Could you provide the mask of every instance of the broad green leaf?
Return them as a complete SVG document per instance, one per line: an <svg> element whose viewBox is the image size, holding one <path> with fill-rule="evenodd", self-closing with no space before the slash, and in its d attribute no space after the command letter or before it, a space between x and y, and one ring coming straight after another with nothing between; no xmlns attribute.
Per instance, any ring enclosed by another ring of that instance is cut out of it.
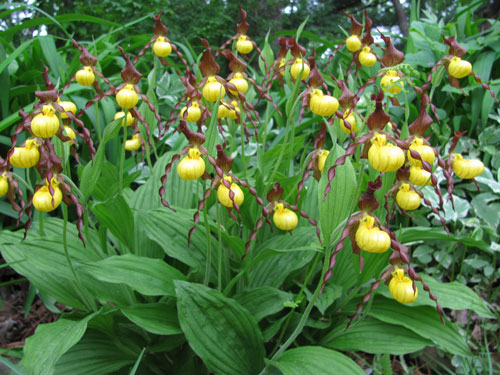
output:
<svg viewBox="0 0 500 375"><path fill-rule="evenodd" d="M45 36L40 36L38 39L42 50L50 69L48 74L54 75L57 79L61 79L62 83L66 81L67 72L66 66L60 55L57 50L53 37L49 35Z"/></svg>
<svg viewBox="0 0 500 375"><path fill-rule="evenodd" d="M125 352L116 347L115 343L108 337L101 332L93 329L90 326L83 338L57 361L54 375L88 375L92 374L97 375L114 373L124 366L131 365L135 359L129 352ZM130 347L130 343L126 346Z"/></svg>
<svg viewBox="0 0 500 375"><path fill-rule="evenodd" d="M364 372L353 360L342 354L333 350L317 346L303 346L286 351L276 360L270 363L281 371L283 375L328 375L337 374L364 375Z"/></svg>
<svg viewBox="0 0 500 375"><path fill-rule="evenodd" d="M263 259L251 268L250 273L250 288L255 288L263 286L279 287L290 273L305 266L311 259L317 250L317 244L318 242L314 227L302 227L294 231L292 235L286 234L273 237L255 250L256 256Z"/></svg>
<svg viewBox="0 0 500 375"><path fill-rule="evenodd" d="M322 345L330 348L346 351L363 351L368 353L377 354L389 353L394 355L412 353L422 349L427 346L434 346L433 342L418 335L412 331L398 325L389 324L373 318L367 318L353 323L349 329L345 330L346 324L341 325L325 336L321 342Z"/></svg>
<svg viewBox="0 0 500 375"><path fill-rule="evenodd" d="M285 292L275 288L268 287L255 288L257 289L247 290L239 293L233 297L236 300L252 314L258 322L268 315L276 313L284 309L284 302L288 301L292 301L294 297L293 294Z"/></svg>
<svg viewBox="0 0 500 375"><path fill-rule="evenodd" d="M207 239L204 226L199 225L191 240L191 245L188 249L187 240L189 229L193 225L192 216L193 211L179 210L175 213L168 209L164 208L165 209L153 210L147 212L139 211L139 223L149 238L161 246L167 255L182 262L194 268L194 271L204 272L206 253ZM210 237L211 245L214 250L218 246L214 238Z"/></svg>
<svg viewBox="0 0 500 375"><path fill-rule="evenodd" d="M198 284L181 281L176 281L175 285L178 300L177 305L180 325L191 347L202 359L210 371L222 375L257 375L264 366L265 351L261 332L254 317L245 309L235 301L225 297L219 292Z"/></svg>
<svg viewBox="0 0 500 375"><path fill-rule="evenodd" d="M179 271L162 260L143 257L131 254L119 256L112 256L106 259L96 262L92 262L82 265L82 269L89 274L99 280L111 283L125 284L145 295L174 295L173 280L184 280L185 276Z"/></svg>
<svg viewBox="0 0 500 375"><path fill-rule="evenodd" d="M126 201L122 195L118 195L113 198L105 202L97 204L92 207L92 211L96 216L100 224L109 229L112 234L120 241L127 246L131 252L135 252L134 225L134 217Z"/></svg>
<svg viewBox="0 0 500 375"><path fill-rule="evenodd" d="M89 161L87 165L84 167L81 178L80 186L80 190L84 196L84 200L87 201L95 188L105 160L105 144L118 133L121 127L121 119L113 121L106 126L102 140L96 153L93 161Z"/></svg>
<svg viewBox="0 0 500 375"><path fill-rule="evenodd" d="M24 348L23 364L31 375L50 375L54 373L55 366L60 357L78 342L82 337L86 330L88 321L94 317L97 313L93 313L80 320L73 320L62 318L53 323L47 324L42 324L37 327L35 334L27 339Z"/></svg>
<svg viewBox="0 0 500 375"><path fill-rule="evenodd" d="M426 275L421 275L422 279L429 285L430 289L436 296L439 302L442 307L457 310L471 310L475 312L483 318L493 319L495 317L483 301L473 290L458 282L450 282L446 283L440 282L431 277ZM419 296L416 301L412 303L412 306L435 306L435 302L430 299L427 293L423 293L423 287L421 283L417 281L417 286L419 289ZM378 291L388 298L392 298L387 287L384 284Z"/></svg>
<svg viewBox="0 0 500 375"><path fill-rule="evenodd" d="M448 235L444 229L435 227L434 228L424 227L411 227L401 229L401 235L399 239L403 244L428 240L441 240L459 242L466 246L475 247L487 252L490 252L489 246L483 241L474 238L469 236L457 236L453 234Z"/></svg>
<svg viewBox="0 0 500 375"><path fill-rule="evenodd" d="M431 340L440 348L450 353L466 356L470 356L471 353L464 339L458 332L454 326L447 320L444 326L435 308L427 306L407 306L381 296L375 296L368 314L384 322L392 324L400 325L414 332L420 336Z"/></svg>
<svg viewBox="0 0 500 375"><path fill-rule="evenodd" d="M500 222L500 196L492 193L482 193L477 195L472 199L471 203L474 208L476 215L484 221L491 229L496 230Z"/></svg>
<svg viewBox="0 0 500 375"><path fill-rule="evenodd" d="M121 308L122 313L130 320L145 330L152 333L162 335L172 335L182 333L179 325L176 308L162 303L149 303L147 304L137 304Z"/></svg>
<svg viewBox="0 0 500 375"><path fill-rule="evenodd" d="M265 74L267 70L268 69L269 69L274 60L274 55L271 47L268 42L269 38L269 31L266 35L265 39L265 43L258 61L260 70L263 75ZM266 68L267 65L267 69Z"/></svg>
<svg viewBox="0 0 500 375"><path fill-rule="evenodd" d="M29 39L17 47L16 50L9 54L7 58L0 63L0 73L1 73L8 67L10 63L14 60L37 39L35 38L33 39Z"/></svg>
<svg viewBox="0 0 500 375"><path fill-rule="evenodd" d="M318 189L318 204L320 212L320 222L322 234L325 242L329 243L335 239L331 237L336 229L338 235L342 229L340 227L342 222L347 219L350 213L355 193L356 181L355 172L350 160L348 158L343 166L339 166L335 169L336 173L335 177L331 184L332 189L326 198L326 202L323 201L325 191L328 180L328 171L338 158L346 153L342 147L335 145L332 149L325 163L324 171L321 178Z"/></svg>

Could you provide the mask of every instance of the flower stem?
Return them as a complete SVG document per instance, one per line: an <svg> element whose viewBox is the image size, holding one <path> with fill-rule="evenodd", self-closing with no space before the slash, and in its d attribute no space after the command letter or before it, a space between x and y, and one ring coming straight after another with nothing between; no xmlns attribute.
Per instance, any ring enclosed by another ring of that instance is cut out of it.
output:
<svg viewBox="0 0 500 375"><path fill-rule="evenodd" d="M64 203L61 206L63 213L63 234L62 232L64 252L67 262L75 281L76 285L76 290L80 297L82 301L89 310L96 311L97 307L92 299L89 301L86 296L80 280L75 270L70 257L67 244L67 232L68 214L67 207Z"/></svg>
<svg viewBox="0 0 500 375"><path fill-rule="evenodd" d="M217 205L217 216L218 238L218 290L221 291L222 289L222 258L223 254L222 237L222 229L220 204L218 202Z"/></svg>
<svg viewBox="0 0 500 375"><path fill-rule="evenodd" d="M123 125L123 141L121 151L120 159L119 180L119 189L120 193L122 192L123 188L123 174L124 170L125 154L125 146L127 138L127 127ZM127 118L128 112L127 110L125 114L125 119Z"/></svg>
<svg viewBox="0 0 500 375"><path fill-rule="evenodd" d="M205 206L203 209L204 221L206 233L207 241L207 250L206 263L205 274L204 285L208 285L210 280L211 264L211 250L210 229L208 219L207 207ZM203 190L205 190L205 183L203 186Z"/></svg>

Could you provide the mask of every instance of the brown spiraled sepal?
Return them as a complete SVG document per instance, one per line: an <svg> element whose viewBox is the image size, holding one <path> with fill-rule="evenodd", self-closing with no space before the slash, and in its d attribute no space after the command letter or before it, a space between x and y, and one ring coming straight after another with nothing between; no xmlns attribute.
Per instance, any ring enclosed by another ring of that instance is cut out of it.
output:
<svg viewBox="0 0 500 375"><path fill-rule="evenodd" d="M316 54L315 49L313 49L313 53L311 57L309 57L310 73L308 82L308 86L311 87L320 87L324 84L324 80L316 65L316 60L315 62Z"/></svg>
<svg viewBox="0 0 500 375"><path fill-rule="evenodd" d="M361 196L359 200L358 205L360 211L366 212L370 212L374 211L379 208L380 203L375 196L375 192L382 187L381 175L379 175L376 180L372 182L368 182L368 186L365 192Z"/></svg>
<svg viewBox="0 0 500 375"><path fill-rule="evenodd" d="M219 52L223 55L229 60L229 69L233 72L235 73L240 72L244 72L246 68L246 63L244 62L233 54L231 50L227 49L226 50Z"/></svg>
<svg viewBox="0 0 500 375"><path fill-rule="evenodd" d="M39 91L35 91L35 96L43 103L50 103L57 102L58 97L58 93L56 89L51 89L53 90Z"/></svg>
<svg viewBox="0 0 500 375"><path fill-rule="evenodd" d="M444 43L448 45L450 47L449 50L449 54L453 56L461 57L465 55L466 53L466 49L464 48L457 42L455 37L446 38L443 34L443 39Z"/></svg>
<svg viewBox="0 0 500 375"><path fill-rule="evenodd" d="M138 72L132 63L129 57L124 52L123 48L121 46L117 46L120 51L123 58L125 59L126 63L125 67L122 69L121 74L123 81L128 84L134 84L134 85L138 83L142 77L142 74Z"/></svg>
<svg viewBox="0 0 500 375"><path fill-rule="evenodd" d="M352 14L345 13L346 16L351 19L351 24L350 31L351 35L355 35L360 36L362 32L363 26L360 22L358 22Z"/></svg>
<svg viewBox="0 0 500 375"><path fill-rule="evenodd" d="M423 136L429 127L433 122L433 120L427 112L424 98L428 98L427 95L423 95L421 99L422 103L420 111L418 116L413 123L410 124L409 129L410 134L416 136Z"/></svg>
<svg viewBox="0 0 500 375"><path fill-rule="evenodd" d="M168 30L166 26L161 21L161 12L160 14L154 15L155 25L153 29L155 35L158 36L164 36L167 34Z"/></svg>
<svg viewBox="0 0 500 375"><path fill-rule="evenodd" d="M97 63L97 58L90 53L84 46L78 45L78 43L73 39L72 38L73 47L81 51L81 53L79 57L80 62L85 66L95 66Z"/></svg>
<svg viewBox="0 0 500 375"><path fill-rule="evenodd" d="M202 133L196 132L194 132L187 127L187 124L185 120L180 120L180 122L177 128L177 130L179 130L185 135L188 140L192 145L197 146L202 145L205 141L205 137Z"/></svg>
<svg viewBox="0 0 500 375"><path fill-rule="evenodd" d="M279 63L279 59L287 57L286 56L289 48L288 45L288 38L282 36L278 38L280 49L278 52L278 61Z"/></svg>
<svg viewBox="0 0 500 375"><path fill-rule="evenodd" d="M368 117L367 121L367 125L371 131L383 130L387 123L391 121L391 117L385 112L383 108L383 104L384 94L381 89L377 95L373 94L371 96L371 100L375 101L376 107L373 113Z"/></svg>
<svg viewBox="0 0 500 375"><path fill-rule="evenodd" d="M281 199L282 196L284 192L284 189L280 186L279 182L275 182L273 185L273 186L269 192L267 194L267 200L270 202L275 202Z"/></svg>
<svg viewBox="0 0 500 375"><path fill-rule="evenodd" d="M242 7L240 3L240 8L241 22L237 27L237 33L241 35L246 35L248 31L250 25L249 24L246 20L247 13Z"/></svg>
<svg viewBox="0 0 500 375"><path fill-rule="evenodd" d="M216 163L226 174L230 172L232 168L233 160L233 159L226 155L224 151L225 147L226 146L216 145L217 155Z"/></svg>
<svg viewBox="0 0 500 375"><path fill-rule="evenodd" d="M396 178L398 181L402 181L405 182L409 181L410 173L410 171L408 167L403 166L396 171Z"/></svg>
<svg viewBox="0 0 500 375"><path fill-rule="evenodd" d="M209 76L213 76L218 74L220 70L220 66L216 62L209 44L207 40L203 38L200 38L204 47L205 47L199 67L202 73L205 77Z"/></svg>
<svg viewBox="0 0 500 375"><path fill-rule="evenodd" d="M386 37L385 35L380 32L380 34L384 41L386 45L385 53L382 58L382 62L385 67L389 67L394 66L400 64L404 61L404 53L396 49L392 42L390 37Z"/></svg>

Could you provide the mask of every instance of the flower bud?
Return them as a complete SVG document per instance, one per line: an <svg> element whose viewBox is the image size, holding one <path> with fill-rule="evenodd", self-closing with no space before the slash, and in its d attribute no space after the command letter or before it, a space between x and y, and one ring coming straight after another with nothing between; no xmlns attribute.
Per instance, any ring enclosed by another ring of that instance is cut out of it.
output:
<svg viewBox="0 0 500 375"><path fill-rule="evenodd" d="M396 268L392 274L392 278L389 284L389 290L392 297L397 301L401 303L406 304L413 302L417 299L418 295L418 291L417 287L413 292L413 284L412 280L405 276L404 270L400 268Z"/></svg>
<svg viewBox="0 0 500 375"><path fill-rule="evenodd" d="M455 174L459 177L463 179L472 179L482 174L485 168L483 163L477 159L471 159L469 160L463 159L462 155L458 154L452 154L452 167Z"/></svg>
<svg viewBox="0 0 500 375"><path fill-rule="evenodd" d="M33 196L32 201L33 205L38 211L49 212L55 209L61 204L62 200L62 192L58 186L59 184L54 177L51 181L51 185L54 192L53 196L51 195L49 190L48 183L37 190Z"/></svg>
<svg viewBox="0 0 500 375"><path fill-rule="evenodd" d="M421 198L415 191L411 190L410 185L404 182L400 187L396 196L396 201L399 207L407 211L414 210L420 207L421 202Z"/></svg>
<svg viewBox="0 0 500 375"><path fill-rule="evenodd" d="M50 138L58 132L60 125L59 119L55 114L54 108L50 105L44 105L41 113L37 115L32 119L31 124L31 130L34 135L38 137L45 138Z"/></svg>
<svg viewBox="0 0 500 375"><path fill-rule="evenodd" d="M410 174L409 181L413 184L419 186L425 186L430 184L431 182L430 177L431 179L431 173L426 171L423 169L415 166L411 166L410 169Z"/></svg>
<svg viewBox="0 0 500 375"><path fill-rule="evenodd" d="M126 109L130 109L134 107L138 102L139 98L132 84L127 84L126 86L117 93L116 98L117 104L122 108Z"/></svg>
<svg viewBox="0 0 500 375"><path fill-rule="evenodd" d="M83 86L90 86L94 83L95 79L95 76L90 66L85 66L76 73L75 78L78 83Z"/></svg>
<svg viewBox="0 0 500 375"><path fill-rule="evenodd" d="M472 71L472 67L471 63L465 60L462 60L460 57L454 56L451 60L448 66L448 71L449 75L455 78L459 79L467 76L470 75L471 71Z"/></svg>
<svg viewBox="0 0 500 375"><path fill-rule="evenodd" d="M345 42L346 44L347 49L351 52L355 52L359 50L361 46L361 41L357 35L351 35L351 36L347 38Z"/></svg>
<svg viewBox="0 0 500 375"><path fill-rule="evenodd" d="M284 207L283 203L276 203L274 209L273 220L277 228L288 231L292 230L296 227L298 223L298 218L294 211Z"/></svg>
<svg viewBox="0 0 500 375"><path fill-rule="evenodd" d="M215 102L220 98L221 99L225 96L226 92L224 86L219 82L218 82L214 76L209 76L202 90L203 97L210 102Z"/></svg>
<svg viewBox="0 0 500 375"><path fill-rule="evenodd" d="M396 70L390 70L386 72L386 73L382 78L380 82L381 87L384 92L390 91L388 92L392 94L397 94L401 92L402 91L402 87L400 86L404 86L404 82L400 79Z"/></svg>
<svg viewBox="0 0 500 375"><path fill-rule="evenodd" d="M217 196L220 203L224 206L229 208L233 207L233 202L230 198L229 193L229 189L226 188L222 182L221 182L217 190ZM243 203L244 199L244 194L240 187L236 183L232 183L231 184L232 180L230 176L225 176L224 179L230 182L231 190L234 194L234 201L239 207Z"/></svg>
<svg viewBox="0 0 500 375"><path fill-rule="evenodd" d="M290 68L290 72L291 76L296 80L299 76L302 70L302 74L300 80L304 80L308 78L310 72L310 68L308 64L303 59L297 58Z"/></svg>
<svg viewBox="0 0 500 375"><path fill-rule="evenodd" d="M236 44L236 47L239 53L243 54L247 54L251 52L253 49L253 45L248 36L244 35L240 35Z"/></svg>
<svg viewBox="0 0 500 375"><path fill-rule="evenodd" d="M134 117L132 115L130 111L127 113L126 122L124 118L124 120L122 120L121 124L122 128L124 126L130 126L132 125L134 121ZM120 111L116 113L114 117L114 120L118 120L119 118L123 118L125 115L126 114L122 111Z"/></svg>
<svg viewBox="0 0 500 375"><path fill-rule="evenodd" d="M368 159L371 166L379 172L387 172L394 171L402 167L405 161L405 156L403 151L398 147L389 143L386 144L386 136L383 134L376 134L371 140L371 146L368 152Z"/></svg>
<svg viewBox="0 0 500 375"><path fill-rule="evenodd" d="M125 142L125 149L128 151L134 151L138 150L141 146L140 136L138 134L134 134L133 137Z"/></svg>
<svg viewBox="0 0 500 375"><path fill-rule="evenodd" d="M321 150L320 154L319 152L317 163L318 161L318 168L320 172L323 172L326 160L329 154L329 151L327 150Z"/></svg>
<svg viewBox="0 0 500 375"><path fill-rule="evenodd" d="M189 122L197 122L201 117L201 110L197 101L193 101L188 109L188 107L187 106L183 107L180 113L180 117L186 121ZM187 109L187 114L185 118L183 117Z"/></svg>
<svg viewBox="0 0 500 375"><path fill-rule="evenodd" d="M29 168L35 166L38 162L40 156L36 140L32 139L28 139L23 147L15 147L14 151L9 160L10 164L15 167L22 168Z"/></svg>
<svg viewBox="0 0 500 375"><path fill-rule="evenodd" d="M0 175L0 197L4 196L8 191L9 189L8 179L6 175L5 174L1 174L3 175Z"/></svg>
<svg viewBox="0 0 500 375"><path fill-rule="evenodd" d="M385 252L390 248L391 242L390 237L388 233L374 226L375 220L373 216L369 215L365 215L359 222L359 226L356 232L355 239L357 245L363 250L369 252L377 253L381 253Z"/></svg>
<svg viewBox="0 0 500 375"><path fill-rule="evenodd" d="M188 152L189 156L185 156L179 163L177 167L177 172L180 177L185 180L192 180L196 179L200 177L204 174L205 170L205 163L198 148L194 147L190 148Z"/></svg>
<svg viewBox="0 0 500 375"><path fill-rule="evenodd" d="M324 95L321 90L315 89L311 95L310 100L309 107L313 113L321 116L328 117L335 113L339 106L338 100L332 96L328 95Z"/></svg>
<svg viewBox="0 0 500 375"><path fill-rule="evenodd" d="M158 36L154 44L153 45L153 51L156 56L161 57L166 57L171 54L172 50L172 47L170 43L166 41L164 37L162 36Z"/></svg>
<svg viewBox="0 0 500 375"><path fill-rule="evenodd" d="M375 55L371 52L371 48L367 46L365 46L359 54L358 59L362 66L363 65L369 67L373 66L376 62L377 60Z"/></svg>

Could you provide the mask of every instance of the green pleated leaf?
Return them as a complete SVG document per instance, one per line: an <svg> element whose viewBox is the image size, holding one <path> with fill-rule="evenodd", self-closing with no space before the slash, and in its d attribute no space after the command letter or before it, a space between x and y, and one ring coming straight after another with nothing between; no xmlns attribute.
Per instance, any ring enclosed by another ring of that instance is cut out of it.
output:
<svg viewBox="0 0 500 375"><path fill-rule="evenodd" d="M180 325L191 347L202 359L211 372L222 375L257 375L263 367L265 353L262 335L255 319L250 313L234 300L225 297L219 292L198 284L181 281L176 281L175 284L178 301L177 306Z"/></svg>
<svg viewBox="0 0 500 375"><path fill-rule="evenodd" d="M89 327L83 338L57 361L55 369L55 375L103 375L112 373L127 365L131 365L135 359L130 353L126 353L116 347L112 340L101 332L94 330Z"/></svg>
<svg viewBox="0 0 500 375"><path fill-rule="evenodd" d="M183 263L192 267L198 272L204 272L206 256L207 240L204 226L199 224L195 233L191 238L191 245L188 249L187 242L188 233L193 224L192 216L195 211L179 210L175 213L168 209L163 209L153 210L146 212L142 211L138 211L138 215L139 225L149 238L157 243L167 255L182 262ZM218 246L214 238L210 237L212 249Z"/></svg>
<svg viewBox="0 0 500 375"><path fill-rule="evenodd" d="M389 324L373 318L369 318L353 323L349 329L345 330L346 324L341 325L324 337L321 343L324 346L334 349L346 351L363 351L368 353L377 354L389 353L392 354L402 354L411 353L422 349L427 346L434 346L433 342L418 335L412 331L398 325Z"/></svg>
<svg viewBox="0 0 500 375"><path fill-rule="evenodd" d="M353 360L342 354L333 350L317 346L304 346L285 351L277 360L272 362L272 365L276 367L281 371L283 375L327 375L338 374L361 375L365 375L365 373Z"/></svg>
<svg viewBox="0 0 500 375"><path fill-rule="evenodd" d="M461 283L457 282L442 283L427 275L421 275L422 279L428 284L431 290L436 296L441 306L445 308L449 308L455 310L471 310L473 311L483 318L492 319L496 317L493 314L487 307L483 300L471 289ZM423 293L423 287L421 283L417 282L417 286L420 292L416 301L412 303L412 306L435 306L435 302L430 299L427 293ZM392 298L390 294L387 286L383 285L379 290L379 292L388 298Z"/></svg>
<svg viewBox="0 0 500 375"><path fill-rule="evenodd" d="M241 292L233 297L235 299L253 315L258 322L267 316L278 312L285 308L283 302L292 301L294 297L293 294L285 292L275 288L269 287L263 287Z"/></svg>
<svg viewBox="0 0 500 375"><path fill-rule="evenodd" d="M134 230L134 217L130 208L122 195L118 195L113 198L103 203L97 204L92 207L92 211L98 219L100 224L108 228L113 235L120 241L127 246L130 251L134 252L135 247Z"/></svg>
<svg viewBox="0 0 500 375"><path fill-rule="evenodd" d="M40 36L38 39L42 50L46 60L50 68L49 73L64 82L66 81L67 69L65 64L58 52L53 37L49 35L44 36Z"/></svg>
<svg viewBox="0 0 500 375"><path fill-rule="evenodd" d="M175 295L173 281L176 280L184 280L185 276L179 271L162 260L142 257L130 254L119 256L113 256L98 262L88 263L82 266L82 269L89 274L99 280L111 283L125 284L145 295Z"/></svg>
<svg viewBox="0 0 500 375"><path fill-rule="evenodd" d="M332 149L325 163L324 171L319 182L318 193L318 203L320 214L320 224L324 240L328 243L333 240L332 235L337 228L337 235L343 229L338 227L343 221L348 218L352 206L356 188L356 178L354 169L349 158L343 166L339 166L335 169L336 173L334 179L331 184L332 189L328 195L325 202L323 200L324 194L328 180L328 171L338 158L345 154L345 150L336 144Z"/></svg>
<svg viewBox="0 0 500 375"><path fill-rule="evenodd" d="M121 308L122 313L130 320L145 330L152 333L163 335L173 335L183 333L179 325L176 308L162 303L150 303L148 304L137 304Z"/></svg>
<svg viewBox="0 0 500 375"><path fill-rule="evenodd" d="M92 193L96 185L102 170L105 159L105 146L108 141L118 134L121 127L121 119L113 121L106 126L103 137L93 161L89 161L87 165L84 167L81 178L80 189L84 197L84 201L88 200Z"/></svg>
<svg viewBox="0 0 500 375"><path fill-rule="evenodd" d="M318 242L314 227L302 227L293 231L293 235L285 234L273 237L255 250L256 256L256 265L251 268L250 273L250 288L255 288L263 286L279 287L290 273L307 265L314 255L318 250L317 246Z"/></svg>
<svg viewBox="0 0 500 375"><path fill-rule="evenodd" d="M427 306L407 306L381 296L375 296L368 314L387 323L399 325L403 326L419 335L432 341L440 348L451 353L470 357L471 353L464 339L450 322L446 320L446 325L443 325L437 312L434 308Z"/></svg>
<svg viewBox="0 0 500 375"><path fill-rule="evenodd" d="M27 339L24 348L23 364L31 375L50 375L54 373L55 365L59 358L78 342L84 334L89 320L93 318L97 313L93 313L80 320L73 320L62 318L53 323L47 324L42 324L37 327L35 334Z"/></svg>

